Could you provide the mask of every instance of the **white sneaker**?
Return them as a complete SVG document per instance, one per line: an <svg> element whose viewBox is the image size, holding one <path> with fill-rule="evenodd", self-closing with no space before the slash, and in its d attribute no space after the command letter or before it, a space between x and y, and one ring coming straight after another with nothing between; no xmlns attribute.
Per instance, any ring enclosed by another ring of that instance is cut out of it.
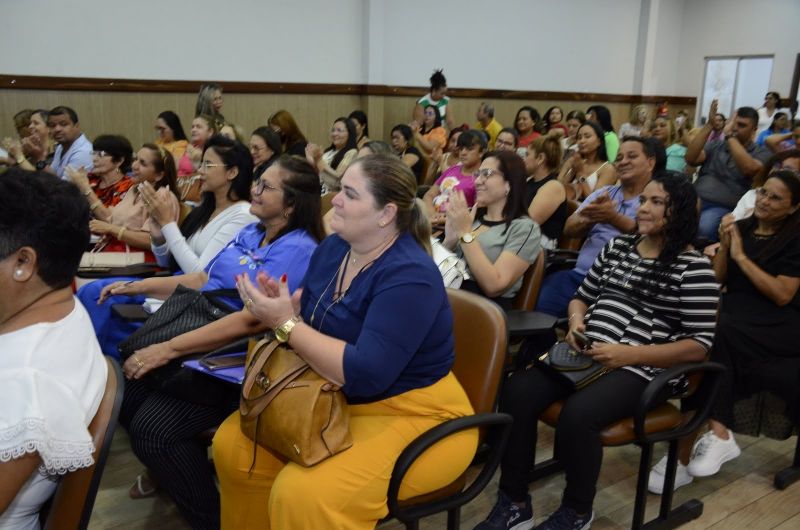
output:
<svg viewBox="0 0 800 530"><path fill-rule="evenodd" d="M665 455L650 471L648 485L648 490L653 494L661 495L663 491L665 479L667 456ZM687 472L687 467L679 461L677 465L674 487L675 490L693 482L693 477Z"/></svg>
<svg viewBox="0 0 800 530"><path fill-rule="evenodd" d="M741 454L741 450L736 443L732 432L728 431L729 438L724 440L716 436L712 431L708 431L694 444L691 460L687 467L688 473L695 477L704 477L714 475L719 471L722 464L736 458Z"/></svg>

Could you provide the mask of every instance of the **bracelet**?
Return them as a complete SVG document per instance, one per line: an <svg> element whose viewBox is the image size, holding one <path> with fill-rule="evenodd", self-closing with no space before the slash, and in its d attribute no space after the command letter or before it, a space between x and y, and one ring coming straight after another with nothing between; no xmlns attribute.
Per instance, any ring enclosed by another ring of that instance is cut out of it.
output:
<svg viewBox="0 0 800 530"><path fill-rule="evenodd" d="M92 189L90 188L83 192L83 194L86 198L87 197L92 193Z"/></svg>
<svg viewBox="0 0 800 530"><path fill-rule="evenodd" d="M120 228L117 234L117 239L121 241L122 241L122 236L126 229L124 226Z"/></svg>
<svg viewBox="0 0 800 530"><path fill-rule="evenodd" d="M94 211L94 210L102 205L101 201L97 200L99 201L97 201L90 205L90 211Z"/></svg>

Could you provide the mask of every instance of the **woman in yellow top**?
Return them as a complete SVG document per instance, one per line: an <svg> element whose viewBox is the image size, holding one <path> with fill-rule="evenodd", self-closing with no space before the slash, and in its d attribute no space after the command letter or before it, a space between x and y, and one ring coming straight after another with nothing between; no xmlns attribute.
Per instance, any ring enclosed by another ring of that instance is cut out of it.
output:
<svg viewBox="0 0 800 530"><path fill-rule="evenodd" d="M159 135L155 142L157 146L161 147L172 155L173 160L178 161L182 158L189 142L186 136L179 117L172 111L168 110L160 113L157 118L155 129Z"/></svg>

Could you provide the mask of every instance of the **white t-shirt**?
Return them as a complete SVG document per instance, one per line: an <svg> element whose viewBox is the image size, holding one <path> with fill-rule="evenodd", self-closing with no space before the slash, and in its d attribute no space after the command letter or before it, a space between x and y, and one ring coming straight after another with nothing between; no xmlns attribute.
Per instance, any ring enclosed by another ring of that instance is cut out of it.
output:
<svg viewBox="0 0 800 530"><path fill-rule="evenodd" d="M784 108L776 108L772 115L768 115L767 107L761 107L757 109L759 119L758 124L756 135L757 136L771 125L775 116L778 112L782 112L786 114L789 119L791 119L791 113L790 109Z"/></svg>
<svg viewBox="0 0 800 530"><path fill-rule="evenodd" d="M107 376L107 365L99 346L88 314L79 301L74 297L74 308L66 317L56 322L35 324L13 332L0 334L0 453L0 462L6 462L36 451L42 460L42 465L29 479L0 518L0 529L38 529L38 512L41 506L54 492L59 475L92 465L93 442L87 428L98 408L104 393Z"/></svg>
<svg viewBox="0 0 800 530"><path fill-rule="evenodd" d="M184 273L190 273L204 270L206 266L235 236L243 227L258 221L256 217L249 213L250 203L241 201L231 205L211 220L187 239L183 236L176 222L170 223L162 227L162 233L166 241L164 245L157 246L153 245L152 249L159 264L163 267L168 267L170 255L174 256L177 263Z"/></svg>

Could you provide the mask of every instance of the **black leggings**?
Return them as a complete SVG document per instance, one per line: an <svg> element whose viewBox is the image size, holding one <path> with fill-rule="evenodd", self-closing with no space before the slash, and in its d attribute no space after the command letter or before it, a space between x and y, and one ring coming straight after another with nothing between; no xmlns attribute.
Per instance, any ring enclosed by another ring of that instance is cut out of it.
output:
<svg viewBox="0 0 800 530"><path fill-rule="evenodd" d="M175 502L181 513L193 529L206 530L218 529L220 525L220 505L219 494L215 485L205 445L196 439L197 435L220 424L236 407L235 401L231 400L215 406L200 405L175 398L149 388L140 380L128 380L126 386L119 422L128 430L133 451L148 469L159 486L166 490Z"/></svg>
<svg viewBox="0 0 800 530"><path fill-rule="evenodd" d="M514 502L524 502L528 493L528 478L535 460L538 418L549 405L558 400L566 400L558 421L555 440L559 459L565 465L566 481L563 503L584 514L591 511L602 460L601 430L615 421L631 416L648 381L628 370L614 370L582 389L576 392L548 372L537 367L515 373L505 384L499 408L514 417L511 436L501 464L500 489ZM662 403L670 397L666 393Z"/></svg>

